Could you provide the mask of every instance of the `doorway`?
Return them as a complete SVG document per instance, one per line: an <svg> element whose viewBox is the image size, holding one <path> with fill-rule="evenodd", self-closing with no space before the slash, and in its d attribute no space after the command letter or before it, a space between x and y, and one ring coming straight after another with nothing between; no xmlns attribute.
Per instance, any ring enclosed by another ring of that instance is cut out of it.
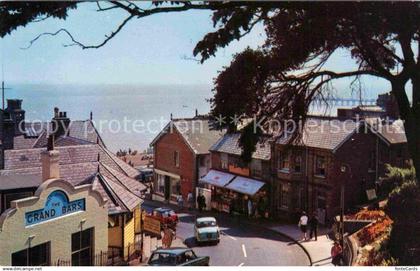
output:
<svg viewBox="0 0 420 271"><path fill-rule="evenodd" d="M170 186L171 186L170 183L170 177L166 175L165 174L164 181L164 194L165 200L169 201L170 199L170 193L171 195Z"/></svg>

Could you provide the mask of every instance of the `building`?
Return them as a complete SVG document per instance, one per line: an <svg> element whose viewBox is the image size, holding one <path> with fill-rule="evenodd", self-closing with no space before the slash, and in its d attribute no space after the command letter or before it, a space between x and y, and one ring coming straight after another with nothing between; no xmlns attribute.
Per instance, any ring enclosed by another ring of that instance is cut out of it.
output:
<svg viewBox="0 0 420 271"><path fill-rule="evenodd" d="M19 107L13 106L14 110L5 109L9 112L5 124L11 127L16 127L12 120L17 119L22 130L17 132L13 129L4 129L2 142L9 142L1 147L2 158L2 169L0 169L0 209L2 213L12 206L12 201L34 196L42 182L40 178L32 178L31 176L42 176L42 168L41 155L48 145L48 139L54 138L54 148L58 153L58 161L61 179L76 187L82 185L92 185L93 189L99 192L106 203L108 214L108 248L126 260L137 250L136 243L136 235L140 233L140 209L143 193L147 188L137 180L139 172L121 160L108 150L94 126L92 120L72 121L68 118L66 113L55 109L51 122L37 123L31 123L13 116L13 112L23 112ZM8 100L8 108L15 103Z"/></svg>
<svg viewBox="0 0 420 271"><path fill-rule="evenodd" d="M154 174L155 172L153 198L154 200L165 201L176 203L176 197L180 195L186 200L189 192L195 193L199 178L207 173L211 165L209 148L223 135L223 132L214 128L211 121L207 117L197 116L193 118L179 119L172 119L150 144L154 149Z"/></svg>
<svg viewBox="0 0 420 271"><path fill-rule="evenodd" d="M75 187L71 183L60 178L58 160L59 152L52 149L41 151L42 169L42 177L38 175L22 175L2 176L1 184L4 188L4 181L13 188L13 182L21 182L38 183L38 187L33 195L9 202L12 206L0 214L0 266L47 266L57 264L61 261L71 261L72 266L89 265L95 265L95 255L108 251L108 213L106 202L98 191L94 190L92 184L80 185ZM105 257L101 262L104 266L107 262Z"/></svg>
<svg viewBox="0 0 420 271"><path fill-rule="evenodd" d="M385 118L387 113L386 110L379 106L375 105L359 105L359 106L352 108L338 108L337 111L337 116L338 118L343 120L348 119L357 119L355 118L363 119L368 117Z"/></svg>
<svg viewBox="0 0 420 271"><path fill-rule="evenodd" d="M397 129L397 124L385 124L394 128L393 132L386 129L380 129L374 132L372 128L372 123L363 122L341 121L337 119L325 119L313 117L308 119L303 130L302 136L298 142L290 144L288 137L279 137L273 146L272 154L272 167L275 180L273 184L276 197L275 201L277 216L296 220L300 213L304 210L317 213L322 224L329 221L340 211L340 203L341 185L344 184L345 190L345 206L346 210L366 202L374 197L378 182L384 173L386 163L396 166L400 166L409 159L404 132L394 133Z"/></svg>
<svg viewBox="0 0 420 271"><path fill-rule="evenodd" d="M270 166L271 152L270 141L267 140L257 144L256 150L252 155L252 160L248 163L243 162L241 157L242 149L239 145L240 133L234 133L232 134L227 134L221 138L210 148L212 164L211 170L204 176L200 180L201 185L207 188L211 189L211 208L221 211L228 212L237 212L243 214L248 214L248 201L252 201L252 213L262 216L268 216L270 212L271 198L271 173Z"/></svg>

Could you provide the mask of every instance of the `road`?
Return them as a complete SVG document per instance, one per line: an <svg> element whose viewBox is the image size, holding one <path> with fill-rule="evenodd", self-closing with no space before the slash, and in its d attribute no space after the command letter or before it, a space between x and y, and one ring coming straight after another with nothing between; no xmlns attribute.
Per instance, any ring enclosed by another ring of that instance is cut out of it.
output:
<svg viewBox="0 0 420 271"><path fill-rule="evenodd" d="M309 266L309 260L302 248L287 238L277 233L265 229L259 226L245 225L236 219L231 218L224 215L216 217L218 221L222 234L220 243L216 245L212 244L199 245L195 242L194 233L194 222L197 215L185 212L178 212L180 220L177 227L177 238L181 238L187 246L193 248L197 255L206 256L210 256L210 264L213 266L281 266L292 265ZM150 211L155 203L145 203L142 207Z"/></svg>

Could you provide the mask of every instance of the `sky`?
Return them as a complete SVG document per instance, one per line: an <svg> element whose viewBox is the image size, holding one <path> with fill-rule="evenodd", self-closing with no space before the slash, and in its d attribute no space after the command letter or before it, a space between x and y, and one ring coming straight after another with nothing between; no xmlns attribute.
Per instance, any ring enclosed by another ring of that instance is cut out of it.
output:
<svg viewBox="0 0 420 271"><path fill-rule="evenodd" d="M101 42L106 34L110 33L127 15L125 11L115 10L100 13L96 11L97 7L95 3L83 3L75 10L70 11L67 20L49 19L19 28L11 34L0 40L1 53L0 58L3 67L4 81L12 83L75 84L199 84L211 85L218 72L232 60L232 55L247 47L256 48L264 42L263 26L259 25L249 34L239 41L234 41L227 47L219 50L217 54L202 64L184 58L191 57L194 46L207 33L214 30L211 19L211 11L194 11L160 14L138 19L132 19L121 32L102 48L83 50L77 46L69 47L61 46L71 42L64 32L58 36L44 36L26 50L20 48L28 46L30 40L44 32L54 32L61 28L69 30L76 39L86 44L96 44ZM345 52L338 52L330 62L330 67L338 70L352 68L354 65ZM387 91L390 87L386 82L372 77L363 81L365 89L374 89L375 93ZM348 89L348 81L341 81L336 84L338 89Z"/></svg>

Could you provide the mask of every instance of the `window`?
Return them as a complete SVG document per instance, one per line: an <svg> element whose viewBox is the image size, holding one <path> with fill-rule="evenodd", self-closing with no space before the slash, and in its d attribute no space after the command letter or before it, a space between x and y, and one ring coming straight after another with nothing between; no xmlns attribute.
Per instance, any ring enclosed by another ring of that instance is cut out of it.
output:
<svg viewBox="0 0 420 271"><path fill-rule="evenodd" d="M180 152L176 151L174 153L174 165L177 167L179 167L180 164L178 163L180 163L179 158L179 153Z"/></svg>
<svg viewBox="0 0 420 271"><path fill-rule="evenodd" d="M180 181L179 179L175 179L171 178L171 194L174 195L180 195L181 193L181 188Z"/></svg>
<svg viewBox="0 0 420 271"><path fill-rule="evenodd" d="M290 167L289 156L287 153L281 153L279 157L278 166L279 170L283 171L287 171L288 172Z"/></svg>
<svg viewBox="0 0 420 271"><path fill-rule="evenodd" d="M253 176L260 177L262 176L262 161L260 160L253 159L251 162L251 171Z"/></svg>
<svg viewBox="0 0 420 271"><path fill-rule="evenodd" d="M280 186L280 203L279 201L280 208L288 208L289 203L289 189L288 185L283 184L281 185Z"/></svg>
<svg viewBox="0 0 420 271"><path fill-rule="evenodd" d="M326 160L324 156L316 156L315 167L315 175L320 176L325 176L326 172Z"/></svg>
<svg viewBox="0 0 420 271"><path fill-rule="evenodd" d="M220 154L221 164L221 168L224 169L228 169L228 155L226 153L222 153Z"/></svg>
<svg viewBox="0 0 420 271"><path fill-rule="evenodd" d="M302 168L302 156L300 155L296 155L294 158L294 172L301 172Z"/></svg>
<svg viewBox="0 0 420 271"><path fill-rule="evenodd" d="M165 176L163 175L158 174L157 177L157 183L156 192L160 193L164 193L165 189Z"/></svg>
<svg viewBox="0 0 420 271"><path fill-rule="evenodd" d="M71 247L72 251L72 266L89 266L93 264L92 259L93 259L92 255L93 237L93 233L94 231L92 227L83 231L74 233L72 235Z"/></svg>
<svg viewBox="0 0 420 271"><path fill-rule="evenodd" d="M200 167L206 167L206 163L207 165L206 160L206 156L200 156L199 159L199 163Z"/></svg>
<svg viewBox="0 0 420 271"><path fill-rule="evenodd" d="M12 254L12 266L50 266L50 241L42 244L32 247L16 252Z"/></svg>
<svg viewBox="0 0 420 271"><path fill-rule="evenodd" d="M17 193L12 193L6 194L3 196L4 200L3 204L1 204L2 210L1 208L1 212L11 207L11 201L12 201L25 198L28 197L30 197L34 194L31 192L15 192Z"/></svg>

